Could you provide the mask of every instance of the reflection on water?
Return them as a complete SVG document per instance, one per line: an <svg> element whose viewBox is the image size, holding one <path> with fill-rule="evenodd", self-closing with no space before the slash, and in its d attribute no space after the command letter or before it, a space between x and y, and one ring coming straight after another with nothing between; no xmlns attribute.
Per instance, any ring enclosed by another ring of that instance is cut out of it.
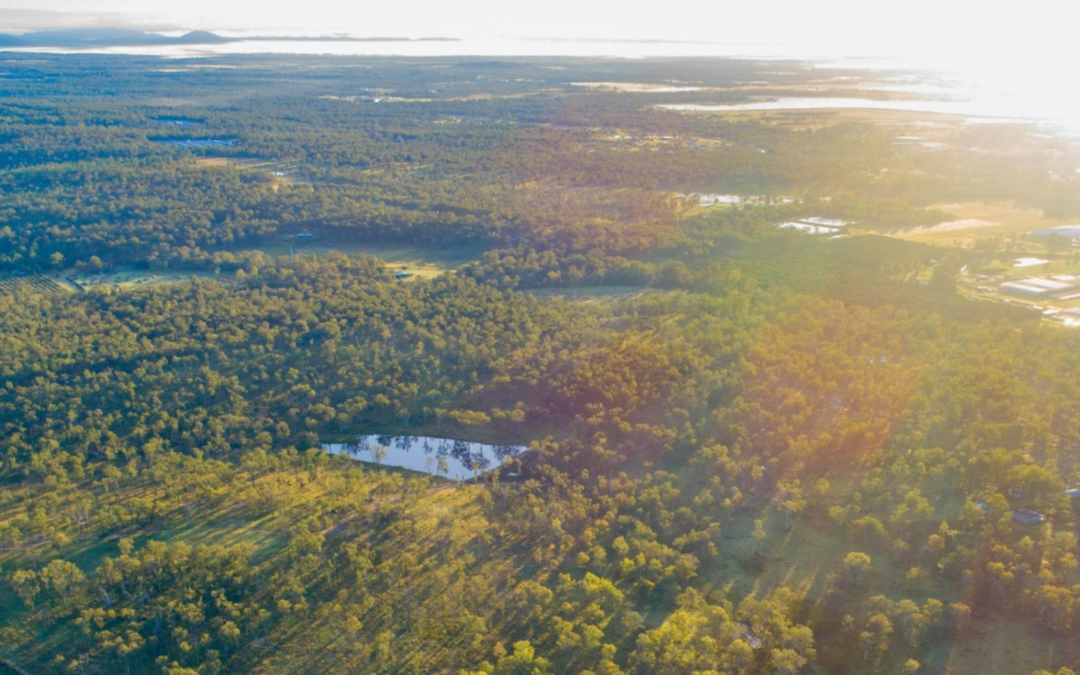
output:
<svg viewBox="0 0 1080 675"><path fill-rule="evenodd" d="M163 144L179 147L200 148L231 147L237 144L237 139L173 139L171 140L150 140L154 143Z"/></svg>
<svg viewBox="0 0 1080 675"><path fill-rule="evenodd" d="M823 109L863 109L892 110L933 113L974 117L987 116L998 122L1013 122L1036 121L1032 119L1002 119L990 113L978 102L969 101L919 100L878 100L858 98L816 97L786 97L772 100L732 104L661 104L657 106L669 110L707 112L800 110Z"/></svg>
<svg viewBox="0 0 1080 675"><path fill-rule="evenodd" d="M347 456L360 461L369 462L458 479L473 477L502 465L506 460L516 456L527 449L523 446L509 445L494 445L422 436L365 435L357 437L353 442L323 445L328 453Z"/></svg>

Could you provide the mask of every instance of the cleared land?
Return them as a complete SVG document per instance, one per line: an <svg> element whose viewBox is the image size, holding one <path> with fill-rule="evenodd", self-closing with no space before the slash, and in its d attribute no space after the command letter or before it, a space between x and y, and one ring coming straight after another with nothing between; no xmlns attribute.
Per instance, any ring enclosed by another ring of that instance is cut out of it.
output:
<svg viewBox="0 0 1080 675"><path fill-rule="evenodd" d="M320 258L334 252L348 255L367 254L378 258L387 263L389 272L409 274L406 279L439 277L479 258L482 250L478 248L443 248L416 246L384 246L369 244L341 243L312 239L308 240L293 238L258 248L264 253L276 257L292 255L314 255Z"/></svg>
<svg viewBox="0 0 1080 675"><path fill-rule="evenodd" d="M77 270L66 270L60 273L56 280L69 290L88 290L92 288L102 288L124 290L132 290L149 286L183 282L194 277L209 278L219 276L206 272L160 270L143 270L125 266L115 268L105 272L92 272Z"/></svg>

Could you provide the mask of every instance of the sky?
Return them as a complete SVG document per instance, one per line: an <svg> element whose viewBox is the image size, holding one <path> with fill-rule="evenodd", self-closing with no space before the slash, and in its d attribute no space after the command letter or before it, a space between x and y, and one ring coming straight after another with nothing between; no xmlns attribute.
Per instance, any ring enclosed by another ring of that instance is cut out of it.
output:
<svg viewBox="0 0 1080 675"><path fill-rule="evenodd" d="M652 3L585 0L542 0L538 2L510 2L503 0L378 0L371 2L332 0L71 0L0 0L0 26L7 30L72 25L126 25L150 28L339 32L368 36L526 37L543 38L655 39L783 44L804 50L815 45L847 54L952 56L995 57L1017 50L1035 50L1041 53L1062 48L1080 22L1080 3L1070 0L909 0L886 2L879 0L667 0Z"/></svg>

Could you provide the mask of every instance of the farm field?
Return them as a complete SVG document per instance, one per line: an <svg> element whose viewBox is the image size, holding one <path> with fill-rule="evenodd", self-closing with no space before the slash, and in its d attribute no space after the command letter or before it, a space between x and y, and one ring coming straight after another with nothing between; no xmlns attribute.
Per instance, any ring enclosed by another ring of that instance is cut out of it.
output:
<svg viewBox="0 0 1080 675"><path fill-rule="evenodd" d="M48 293L55 293L69 290L66 285L54 275L48 275L17 273L0 272L0 293L8 293L21 286L27 287L39 292Z"/></svg>

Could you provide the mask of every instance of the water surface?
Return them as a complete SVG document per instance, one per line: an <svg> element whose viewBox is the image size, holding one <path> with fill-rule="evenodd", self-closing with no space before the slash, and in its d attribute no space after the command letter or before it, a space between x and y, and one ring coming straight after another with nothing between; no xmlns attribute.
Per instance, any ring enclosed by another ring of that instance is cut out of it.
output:
<svg viewBox="0 0 1080 675"><path fill-rule="evenodd" d="M525 451L527 447L515 445L493 445L450 439L416 436L363 435L357 437L353 443L325 444L324 448L330 454L346 456L361 461L406 469L454 479L470 478L500 466L507 460Z"/></svg>

